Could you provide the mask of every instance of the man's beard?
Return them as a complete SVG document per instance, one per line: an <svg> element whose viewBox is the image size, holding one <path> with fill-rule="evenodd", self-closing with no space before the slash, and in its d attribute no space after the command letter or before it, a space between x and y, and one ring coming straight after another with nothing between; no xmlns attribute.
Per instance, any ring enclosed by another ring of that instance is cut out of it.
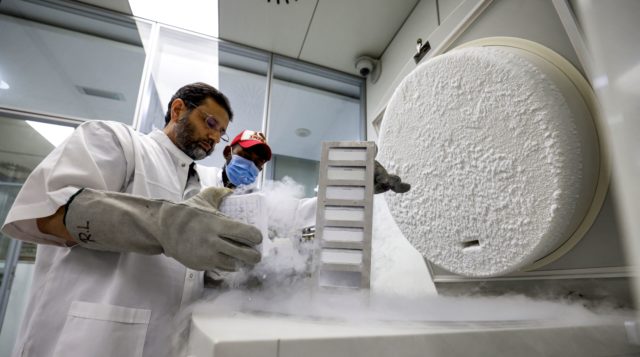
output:
<svg viewBox="0 0 640 357"><path fill-rule="evenodd" d="M176 138L178 146L184 153L194 160L200 160L210 155L214 148L215 142L206 139L202 140L194 140L195 133L195 129L186 115L178 120L176 127ZM199 145L201 141L206 141L210 144L211 148L208 152Z"/></svg>

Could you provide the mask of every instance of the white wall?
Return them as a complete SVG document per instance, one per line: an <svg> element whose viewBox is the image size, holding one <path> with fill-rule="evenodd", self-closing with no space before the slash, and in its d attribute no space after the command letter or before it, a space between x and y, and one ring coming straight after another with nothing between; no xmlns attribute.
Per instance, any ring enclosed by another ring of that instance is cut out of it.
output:
<svg viewBox="0 0 640 357"><path fill-rule="evenodd" d="M463 1L464 0L438 0L437 2L439 11L440 23L444 22Z"/></svg>
<svg viewBox="0 0 640 357"><path fill-rule="evenodd" d="M574 50L563 27L551 0L494 0L481 16L453 43L452 47L475 39L496 36L507 36L524 38L541 44L557 52L569 61L581 71L581 67Z"/></svg>
<svg viewBox="0 0 640 357"><path fill-rule="evenodd" d="M382 56L382 70L379 80L374 84L367 80L367 136L369 140L377 140L377 134L373 128L372 122L382 113L393 92L405 76L416 67L413 56L416 52L416 40L421 37L424 42L428 40L433 50L441 43L457 24L479 4L484 0L437 0L421 0ZM494 0L452 45L451 48L474 39L495 36L509 36L525 38L542 44L559 53L581 70L578 60L553 6L551 0ZM438 27L436 5L440 10L441 23Z"/></svg>
<svg viewBox="0 0 640 357"><path fill-rule="evenodd" d="M399 75L409 73L411 69L415 68L412 57L416 50L416 40L421 37L425 42L431 33L438 27L436 0L421 0L387 48L381 58L381 71L380 76L376 84L371 84L370 77L367 81L366 93L367 113L367 140L377 140L377 135L373 129L372 122L380 113L395 88L404 75Z"/></svg>

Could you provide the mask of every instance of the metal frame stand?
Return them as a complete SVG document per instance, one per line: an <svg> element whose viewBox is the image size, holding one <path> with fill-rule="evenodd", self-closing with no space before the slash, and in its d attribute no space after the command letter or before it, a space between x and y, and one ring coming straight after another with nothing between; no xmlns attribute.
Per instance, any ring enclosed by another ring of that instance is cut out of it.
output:
<svg viewBox="0 0 640 357"><path fill-rule="evenodd" d="M317 269L315 273L316 286L323 287L365 289L370 288L372 220L374 184L373 185L374 169L375 144L371 142L323 142L322 154L320 168L315 236L319 246L316 255Z"/></svg>

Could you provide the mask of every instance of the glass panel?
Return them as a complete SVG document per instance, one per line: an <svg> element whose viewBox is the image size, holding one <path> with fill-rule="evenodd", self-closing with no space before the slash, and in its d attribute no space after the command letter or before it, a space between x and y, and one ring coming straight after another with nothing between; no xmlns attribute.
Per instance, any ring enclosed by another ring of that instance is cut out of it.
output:
<svg viewBox="0 0 640 357"><path fill-rule="evenodd" d="M233 119L228 128L228 133L231 140L243 130L248 129L258 131L265 131L262 125L264 114L265 98L266 92L269 55L265 53L243 49L227 44L221 44L220 50L219 79L219 89L229 98L234 115ZM200 165L221 167L225 164L222 154L223 145L219 145L211 156L200 162ZM270 142L270 138L266 139Z"/></svg>
<svg viewBox="0 0 640 357"><path fill-rule="evenodd" d="M267 167L268 172L267 177L271 177L275 180L281 180L287 176L304 185L305 197L315 197L317 193L318 180L319 164L319 160L309 160L283 155L274 154L270 163Z"/></svg>
<svg viewBox="0 0 640 357"><path fill-rule="evenodd" d="M72 132L73 127L15 119L0 118L0 222L3 222L23 183L33 169L63 140ZM13 282L2 282L13 284L9 287L10 293L0 336L0 355L5 356L10 354L27 301L28 292L30 288L36 249L36 245L22 242L17 265L15 268ZM2 269L2 280L5 276L5 264L11 239L0 233L0 265Z"/></svg>
<svg viewBox="0 0 640 357"><path fill-rule="evenodd" d="M32 260L19 260L14 271L14 277L12 282L4 317L2 324L2 329L0 332L0 356L11 356L11 352L18 335L19 329L28 301L34 269L34 265ZM23 250L27 249L35 252L35 245L22 242L21 259Z"/></svg>
<svg viewBox="0 0 640 357"><path fill-rule="evenodd" d="M307 197L314 197L318 174L318 167L323 141L358 141L364 139L361 111L361 87L363 83L361 79L278 57L274 62L268 137L274 155L273 178L278 179L284 176L289 176L304 186Z"/></svg>
<svg viewBox="0 0 640 357"><path fill-rule="evenodd" d="M148 133L155 129L162 129L165 125L165 115L169 101L175 92L184 85L195 82L204 82L216 87L218 86L218 40L212 37L208 37L188 32L156 25L160 27L156 41L152 40L146 44L148 51L152 51L153 61L151 68L150 78L146 79L146 87L143 95L141 121L138 127L141 132Z"/></svg>
<svg viewBox="0 0 640 357"><path fill-rule="evenodd" d="M140 43L125 43L24 20L0 14L0 101L0 106L83 119L101 119L132 123L145 59L145 53ZM118 25L118 31L128 30L134 39L138 37L138 29L131 24L131 28L122 28Z"/></svg>

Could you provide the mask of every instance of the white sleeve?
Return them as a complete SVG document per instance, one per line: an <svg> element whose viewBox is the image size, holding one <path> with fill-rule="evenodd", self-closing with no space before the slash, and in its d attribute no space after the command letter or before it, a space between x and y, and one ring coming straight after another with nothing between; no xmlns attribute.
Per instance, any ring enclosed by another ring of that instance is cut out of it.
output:
<svg viewBox="0 0 640 357"><path fill-rule="evenodd" d="M196 163L196 170L198 173L202 187L204 188L209 187L223 187L222 176L222 171L220 168L209 166L204 166Z"/></svg>
<svg viewBox="0 0 640 357"><path fill-rule="evenodd" d="M303 228L316 225L316 219L317 197L311 198L304 198L299 201L296 211L294 222L294 227L297 233L301 232Z"/></svg>
<svg viewBox="0 0 640 357"><path fill-rule="evenodd" d="M121 191L127 179L127 165L134 165L134 162L127 162L127 157L132 155L125 154L125 150L131 151L131 138L127 136L122 124L97 121L89 121L80 125L66 141L51 152L33 171L23 185L2 227L2 232L14 238L36 243L63 244L62 240L56 237L41 233L36 226L36 219L51 215L61 206L65 205L69 198L81 188L86 187L100 190Z"/></svg>

